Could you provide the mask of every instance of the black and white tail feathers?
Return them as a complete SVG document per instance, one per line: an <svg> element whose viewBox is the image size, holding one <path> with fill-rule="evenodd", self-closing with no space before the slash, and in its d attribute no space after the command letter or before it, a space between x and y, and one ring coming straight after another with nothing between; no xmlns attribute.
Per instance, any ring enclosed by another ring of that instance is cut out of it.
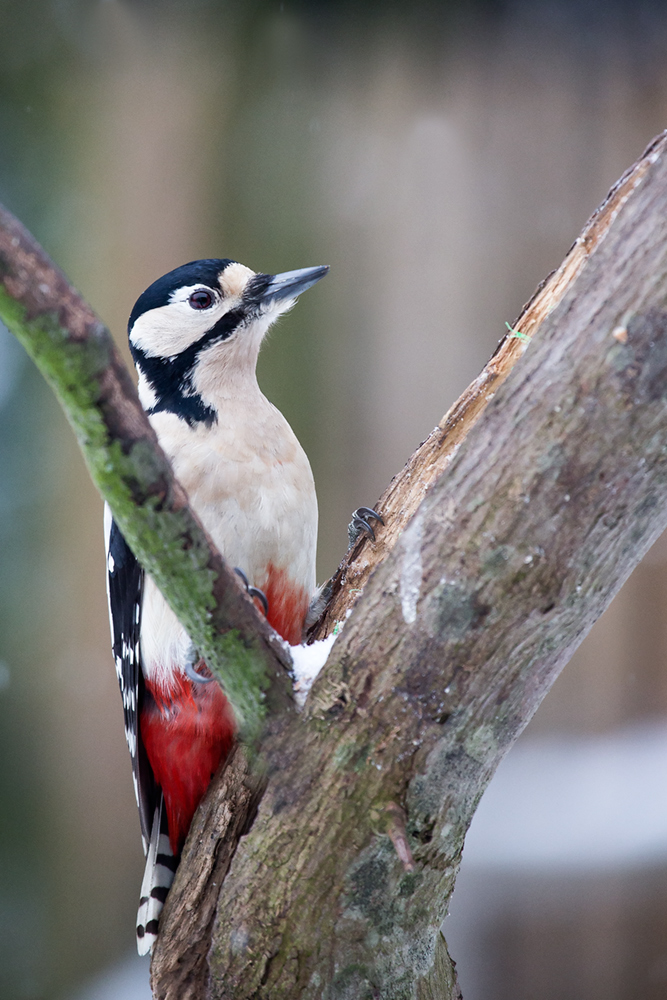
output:
<svg viewBox="0 0 667 1000"><path fill-rule="evenodd" d="M107 560L107 584L113 652L122 697L126 738L131 756L135 792L139 809L143 846L147 858L137 919L137 946L140 955L149 954L156 939L159 916L178 863L169 845L167 822L161 791L155 782L141 737L139 721L144 694L140 649L140 623L144 573L112 518L109 508L105 504L105 537Z"/></svg>
<svg viewBox="0 0 667 1000"><path fill-rule="evenodd" d="M148 849L145 869L141 890L136 929L138 951L140 955L150 954L157 937L159 919L168 891L172 884L179 859L172 852L169 840L166 813L161 793L158 805L155 810Z"/></svg>

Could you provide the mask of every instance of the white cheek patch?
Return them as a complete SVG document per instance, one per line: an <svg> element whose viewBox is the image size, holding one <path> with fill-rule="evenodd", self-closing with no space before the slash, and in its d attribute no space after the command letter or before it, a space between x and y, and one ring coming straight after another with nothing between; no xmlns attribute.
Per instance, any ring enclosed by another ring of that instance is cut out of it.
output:
<svg viewBox="0 0 667 1000"><path fill-rule="evenodd" d="M191 295L204 287L201 282L190 286L182 286L173 292L167 305L157 307L139 316L133 326L130 336L131 344L149 357L171 357L179 354L201 338L210 330L228 313L238 307L247 279L255 273L241 265L233 264L223 272L223 277L232 269L228 285L221 282L223 297L218 297L212 306L206 309L193 309L189 302Z"/></svg>
<svg viewBox="0 0 667 1000"><path fill-rule="evenodd" d="M177 301L142 314L135 322L130 335L131 344L149 357L170 357L180 353L203 336L228 310L227 303L219 303L207 310L193 310L185 297L185 301Z"/></svg>

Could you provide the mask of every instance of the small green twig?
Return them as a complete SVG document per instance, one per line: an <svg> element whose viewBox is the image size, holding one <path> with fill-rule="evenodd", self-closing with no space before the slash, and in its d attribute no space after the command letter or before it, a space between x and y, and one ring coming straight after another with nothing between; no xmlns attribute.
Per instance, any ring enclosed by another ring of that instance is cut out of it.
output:
<svg viewBox="0 0 667 1000"><path fill-rule="evenodd" d="M531 338L530 336L512 327L509 322L506 321L505 324L510 333L510 337L519 339L524 342L530 342Z"/></svg>

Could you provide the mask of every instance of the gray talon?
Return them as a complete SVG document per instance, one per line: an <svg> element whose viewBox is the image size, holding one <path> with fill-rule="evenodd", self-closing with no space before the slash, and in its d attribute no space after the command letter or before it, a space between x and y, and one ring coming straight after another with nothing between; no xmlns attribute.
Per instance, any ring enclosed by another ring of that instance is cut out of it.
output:
<svg viewBox="0 0 667 1000"><path fill-rule="evenodd" d="M248 594L253 598L257 598L260 602L264 610L265 617L268 616L268 601L264 592L260 589L250 585L247 589Z"/></svg>
<svg viewBox="0 0 667 1000"><path fill-rule="evenodd" d="M348 527L348 534L349 548L354 545L362 532L366 533L374 543L376 539L375 532L368 519L373 519L384 525L385 523L383 517L371 508L361 506L356 509L352 516L352 520Z"/></svg>
<svg viewBox="0 0 667 1000"><path fill-rule="evenodd" d="M265 617L268 617L268 601L264 592L260 589L250 585L246 574L239 568L235 566L234 570L241 579L245 587L246 591L251 598L255 598L259 600L264 610Z"/></svg>
<svg viewBox="0 0 667 1000"><path fill-rule="evenodd" d="M205 677L197 672L194 667L194 662L197 657L196 652L192 646L191 648L184 666L184 672L189 679L195 683L200 684L207 684L215 679L212 677Z"/></svg>

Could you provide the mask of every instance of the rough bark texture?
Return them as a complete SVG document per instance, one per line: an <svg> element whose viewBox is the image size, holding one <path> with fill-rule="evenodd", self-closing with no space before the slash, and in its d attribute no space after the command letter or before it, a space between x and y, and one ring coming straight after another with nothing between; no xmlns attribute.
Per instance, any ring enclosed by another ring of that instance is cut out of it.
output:
<svg viewBox="0 0 667 1000"><path fill-rule="evenodd" d="M163 971L164 976L178 979L182 996L204 997L208 978L206 960L219 889L227 873L237 841L247 830L254 817L265 783L258 768L253 769L246 749L238 743L209 789L210 809L197 811L190 832L190 843L197 851L197 865L184 868L178 892L168 895L166 906L172 933Z"/></svg>
<svg viewBox="0 0 667 1000"><path fill-rule="evenodd" d="M382 508L389 521L382 553L299 718L267 735L264 744L268 783L253 826L238 845L217 902L205 972L195 992L173 974L174 915L166 911L152 972L156 996L167 998L429 998L453 998L459 989L440 929L459 864L465 834L480 796L503 755L530 718L558 672L667 522L667 139L662 135L616 187L554 276L539 291L516 326L533 337L520 365L512 366L525 344L512 337L386 493ZM404 809L416 868L406 872L392 845L389 828L397 804ZM173 891L174 901L200 863L200 847L191 836ZM344 585L356 590L348 569Z"/></svg>
<svg viewBox="0 0 667 1000"><path fill-rule="evenodd" d="M287 711L292 703L286 656L282 644L242 591L237 577L226 565L188 505L186 493L174 477L170 465L139 402L134 386L106 328L26 229L0 205L0 318L22 343L57 394L76 433L93 480L111 508L127 540L142 565L149 570L213 670L218 674L248 735L257 735L268 705Z"/></svg>
<svg viewBox="0 0 667 1000"><path fill-rule="evenodd" d="M374 507L385 516L385 528L376 526L376 542L372 543L363 534L345 556L329 584L331 595L319 619L310 629L310 642L330 634L337 622L343 622L373 570L393 547L429 489L444 471L469 431L481 416L495 393L508 376L545 318L558 304L598 245L603 240L619 209L650 167L655 144L663 141L661 136L649 147L644 155L614 186L603 203L591 217L561 265L542 282L483 370L450 409L389 485Z"/></svg>
<svg viewBox="0 0 667 1000"><path fill-rule="evenodd" d="M251 713L261 714L261 686L268 670L276 694L264 730L261 759L239 746L195 819L165 911L151 973L158 998L311 998L448 1000L458 995L455 972L440 931L471 816L495 767L530 717L559 670L667 521L667 138L662 135L616 187L559 269L538 293L516 325L524 337L511 337L391 486L381 504L388 523L375 549L361 542L342 569L322 632L343 619L362 583L366 585L300 716L294 716L268 631L193 521L182 522L184 501L97 319L13 218L0 215L0 315L25 343L61 397L97 481L136 552L167 593L177 579L173 605L204 651L213 615L215 653L223 667L229 647L215 641L240 632L236 668L249 668L250 681L228 672L242 699L246 683ZM404 815L414 863L399 860L397 830Z"/></svg>

